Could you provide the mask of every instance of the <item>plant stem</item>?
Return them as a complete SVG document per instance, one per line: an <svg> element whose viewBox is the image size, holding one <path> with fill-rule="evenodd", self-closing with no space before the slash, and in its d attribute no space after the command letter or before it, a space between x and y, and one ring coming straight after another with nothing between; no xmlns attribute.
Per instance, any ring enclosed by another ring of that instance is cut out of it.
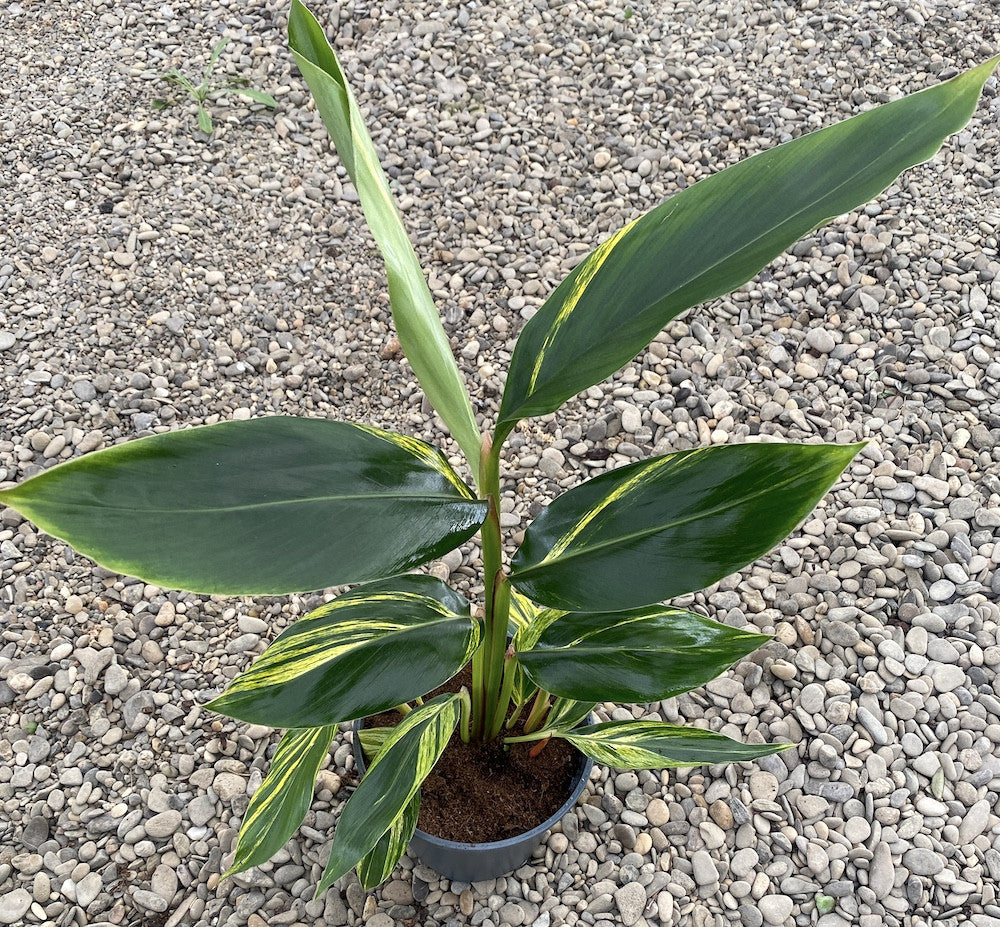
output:
<svg viewBox="0 0 1000 927"><path fill-rule="evenodd" d="M538 741L543 741L548 739L553 736L554 731L550 729L545 729L531 733L506 737L504 739L504 743L508 744L512 743Z"/></svg>
<svg viewBox="0 0 1000 927"><path fill-rule="evenodd" d="M502 684L497 702L497 708L489 728L488 739L493 739L498 735L504 723L516 676L517 665L513 648L508 646L504 659Z"/></svg>
<svg viewBox="0 0 1000 927"><path fill-rule="evenodd" d="M549 709L549 694L543 690L539 689L536 695L533 705L525 722L524 729L526 733L532 733L540 727Z"/></svg>
<svg viewBox="0 0 1000 927"><path fill-rule="evenodd" d="M502 563L502 544L499 519L499 444L494 448L487 436L484 440L480 464L481 491L490 504L487 518L480 530L485 581L485 619L481 661L473 661L473 703L474 737L487 740L493 727L496 713L506 714L500 706L501 691L505 655L510 593Z"/></svg>
<svg viewBox="0 0 1000 927"><path fill-rule="evenodd" d="M472 709L471 699L467 688L463 686L459 692L460 700L460 737L463 743L469 743L470 739L470 720Z"/></svg>
<svg viewBox="0 0 1000 927"><path fill-rule="evenodd" d="M408 703L403 703L396 706L394 710L398 712L402 717L406 717L413 709Z"/></svg>

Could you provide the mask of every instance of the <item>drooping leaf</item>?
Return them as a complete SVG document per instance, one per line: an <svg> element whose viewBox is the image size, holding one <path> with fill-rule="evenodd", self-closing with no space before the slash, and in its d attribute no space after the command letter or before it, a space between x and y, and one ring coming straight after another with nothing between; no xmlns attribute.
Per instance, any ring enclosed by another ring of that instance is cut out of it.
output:
<svg viewBox="0 0 1000 927"><path fill-rule="evenodd" d="M485 518L488 504L476 500L439 452L414 438L355 424L291 417L270 417L218 424L147 437L60 464L0 494L0 503L16 508L43 529L108 568L163 586L213 594L276 594L317 589L394 575L445 553L473 534Z"/></svg>
<svg viewBox="0 0 1000 927"><path fill-rule="evenodd" d="M569 491L553 501L527 529L523 544L512 560L511 584L538 603L574 611L622 610L646 605L700 589L743 567L770 550L808 514L863 445L836 446L765 443L706 447L650 459L603 474Z"/></svg>
<svg viewBox="0 0 1000 927"><path fill-rule="evenodd" d="M289 47L313 95L321 115L361 201L365 216L386 264L392 313L399 341L431 405L435 408L467 457L473 472L478 474L481 438L467 393L425 279L410 242L356 102L335 54L315 16L298 0L293 0L289 16Z"/></svg>
<svg viewBox="0 0 1000 927"><path fill-rule="evenodd" d="M222 877L243 871L267 861L284 846L301 824L312 801L316 777L336 732L336 726L290 729L282 737L273 757L267 774L251 799L241 826L234 861Z"/></svg>
<svg viewBox="0 0 1000 927"><path fill-rule="evenodd" d="M420 793L417 792L401 814L381 837L376 845L357 865L357 872L363 888L367 890L374 888L389 877L405 851L416 829L420 805Z"/></svg>
<svg viewBox="0 0 1000 927"><path fill-rule="evenodd" d="M742 631L690 612L660 606L609 613L566 613L547 627L531 649L517 652L518 660L534 684L557 695L582 701L647 702L669 698L706 684L771 638L766 635Z"/></svg>
<svg viewBox="0 0 1000 927"><path fill-rule="evenodd" d="M458 722L460 712L458 695L440 695L413 710L397 725L343 809L335 831L331 855L317 890L319 894L371 853L381 838L405 811L446 746Z"/></svg>
<svg viewBox="0 0 1000 927"><path fill-rule="evenodd" d="M479 624L471 619L468 601L439 580L426 575L406 575L363 585L304 616L278 636L257 661L206 707L241 720L273 727L306 727L366 717L416 698L449 680L467 663L479 641Z"/></svg>
<svg viewBox="0 0 1000 927"><path fill-rule="evenodd" d="M734 290L806 233L878 195L905 169L932 157L948 135L961 129L970 119L982 88L999 60L999 56L952 79L756 155L692 185L609 238L571 272L523 328L514 351L499 414L498 433L502 436L521 418L551 413L570 397L611 375L638 354L671 319L690 307Z"/></svg>
<svg viewBox="0 0 1000 927"><path fill-rule="evenodd" d="M606 722L557 733L586 755L616 769L663 769L751 760L792 748L795 744L745 744L723 735L696 728L678 726L657 721L617 721Z"/></svg>

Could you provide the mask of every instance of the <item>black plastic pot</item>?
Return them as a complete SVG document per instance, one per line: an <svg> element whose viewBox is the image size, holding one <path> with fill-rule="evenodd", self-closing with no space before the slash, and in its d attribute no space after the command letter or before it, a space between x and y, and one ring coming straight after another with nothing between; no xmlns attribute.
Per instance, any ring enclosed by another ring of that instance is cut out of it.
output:
<svg viewBox="0 0 1000 927"><path fill-rule="evenodd" d="M518 836L500 841L476 843L466 843L446 840L417 829L408 846L419 860L450 880L468 882L486 880L510 873L526 863L541 842L544 834L572 809L586 786L594 761L579 753L577 771L573 780L571 793L564 804L547 820ZM364 774L366 765L358 733L365 725L362 720L354 722L354 756L360 775Z"/></svg>

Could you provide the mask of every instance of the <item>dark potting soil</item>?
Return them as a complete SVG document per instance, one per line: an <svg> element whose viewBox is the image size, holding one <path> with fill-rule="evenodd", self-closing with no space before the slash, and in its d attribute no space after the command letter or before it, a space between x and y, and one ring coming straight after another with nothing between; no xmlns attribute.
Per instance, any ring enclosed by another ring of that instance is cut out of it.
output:
<svg viewBox="0 0 1000 927"><path fill-rule="evenodd" d="M498 841L517 836L539 825L559 810L570 794L574 775L578 767L579 753L566 740L552 739L535 758L528 755L537 742L504 746L500 739L486 744L464 744L456 731L435 767L422 786L418 828L443 839L469 843ZM428 694L427 698L446 692L457 692L462 686L471 687L471 669L467 668L449 682ZM397 712L391 711L367 719L366 724L374 727L394 725L401 719ZM521 732L519 723L508 735Z"/></svg>

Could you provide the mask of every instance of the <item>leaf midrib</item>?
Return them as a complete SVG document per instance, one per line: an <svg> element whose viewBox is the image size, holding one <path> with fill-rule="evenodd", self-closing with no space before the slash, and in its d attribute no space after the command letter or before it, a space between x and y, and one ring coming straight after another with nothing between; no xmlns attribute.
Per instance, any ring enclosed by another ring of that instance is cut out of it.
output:
<svg viewBox="0 0 1000 927"><path fill-rule="evenodd" d="M652 302L649 302L636 312L632 314L633 318L641 317L653 308L674 297L679 292L696 283L709 274L722 264L747 251L764 238L783 228L808 211L824 201L836 195L846 186L851 183L857 178L864 175L871 164L870 161L866 168L856 171L821 197L812 201L787 217L782 222L775 224L763 231L750 241L722 256L712 264L706 267L698 273L689 277L688 279L678 282L671 290L660 298ZM896 148L908 141L912 136L917 135L916 129L898 137L896 142L892 144L887 148L883 149L883 158L880 160L885 160ZM935 120L945 113L950 106L944 104L932 118ZM855 116L826 128L834 128L845 123ZM748 163L753 160L753 156L745 161L737 162L737 164ZM915 165L909 165L900 170L896 176L904 170ZM828 217L824 217L817 225L817 227L823 223ZM725 169L712 176L719 177ZM779 151L782 146L770 150L772 151ZM669 218L670 213L667 213L662 219ZM791 144L799 139L796 139L784 144ZM511 420L515 416L508 416L506 420ZM808 134L798 138L804 138L813 133L807 133ZM943 145L944 140L938 145L938 149ZM541 391L537 389L532 392L537 394ZM905 96L898 101L893 102L899 102L907 98ZM927 90L932 90L935 88L924 88ZM767 152L763 152L760 156L767 154ZM704 302L704 298L697 301ZM872 172L877 176L877 172ZM526 403L522 402L522 406ZM767 265L768 261L763 266Z"/></svg>
<svg viewBox="0 0 1000 927"><path fill-rule="evenodd" d="M210 514L245 511L306 504L357 501L378 502L397 499L416 501L445 501L453 503L480 504L484 500L468 499L449 494L422 493L418 494L393 492L373 494L338 494L267 501L228 506L211 506L192 508L172 507L168 508L144 507L98 503L77 502L61 500L57 503L53 502L47 504L61 510L66 508L93 509L108 512L126 512L132 514L179 515ZM47 505L27 498L24 503L35 508L43 508Z"/></svg>
<svg viewBox="0 0 1000 927"><path fill-rule="evenodd" d="M710 509L701 511L687 518L678 519L664 524L618 536L574 551L570 548L551 560L542 559L537 563L511 573L511 580L520 579L533 572L583 556L591 554L611 546L618 546L624 543L651 537L677 527L702 519L708 518L737 507L741 504L788 486L802 478L802 474L796 474L776 484L770 484L754 493L744 496L737 502L720 505Z"/></svg>

